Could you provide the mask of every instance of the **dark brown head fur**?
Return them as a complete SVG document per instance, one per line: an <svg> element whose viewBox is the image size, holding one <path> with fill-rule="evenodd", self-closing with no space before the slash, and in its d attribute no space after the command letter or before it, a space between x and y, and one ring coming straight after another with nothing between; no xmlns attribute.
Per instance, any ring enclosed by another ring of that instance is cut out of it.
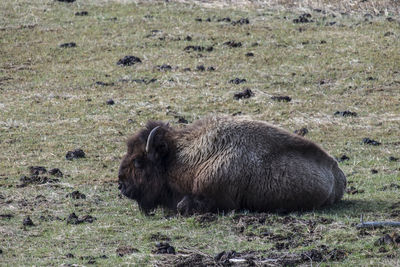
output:
<svg viewBox="0 0 400 267"><path fill-rule="evenodd" d="M127 145L128 150L122 161L119 171L119 187L122 193L126 196L137 201L141 210L146 213L160 205L169 206L168 204L173 197L170 189L167 184L166 177L166 168L171 156L170 152L173 146L168 137L171 131L170 127L166 124L162 122L149 121L145 128L141 130L135 135L128 140ZM148 152L146 152L146 143L151 130L158 126L160 126L155 133L153 141Z"/></svg>

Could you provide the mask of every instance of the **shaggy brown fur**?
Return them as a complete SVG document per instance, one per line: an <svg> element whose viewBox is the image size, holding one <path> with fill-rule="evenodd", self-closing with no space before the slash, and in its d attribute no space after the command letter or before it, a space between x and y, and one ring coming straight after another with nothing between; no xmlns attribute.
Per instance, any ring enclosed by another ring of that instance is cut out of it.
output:
<svg viewBox="0 0 400 267"><path fill-rule="evenodd" d="M161 122L148 122L147 126L130 138L127 144L128 150L122 161L119 172L119 181L121 192L128 197L137 200L141 210L146 212L157 207L161 206L187 214L196 212L223 211L244 209L253 211L298 210L307 210L335 203L342 198L346 185L346 178L335 160L317 145L310 141L264 122L235 117L221 116L211 116L180 129L174 129ZM155 133L148 152L145 151L148 135L156 126L160 126Z"/></svg>

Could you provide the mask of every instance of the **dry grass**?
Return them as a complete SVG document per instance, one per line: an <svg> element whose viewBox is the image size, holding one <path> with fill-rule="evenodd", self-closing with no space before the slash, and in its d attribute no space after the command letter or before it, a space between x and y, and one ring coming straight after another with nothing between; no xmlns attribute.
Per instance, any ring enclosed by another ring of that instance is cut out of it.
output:
<svg viewBox="0 0 400 267"><path fill-rule="evenodd" d="M379 229L363 232L354 229L362 213L366 220L398 220L400 211L399 189L393 185L400 185L399 161L389 161L390 156L400 158L400 117L399 110L400 94L399 13L395 1L332 1L328 3L313 1L270 2L256 1L227 2L205 1L80 1L70 4L49 0L34 1L6 0L1 2L0 17L0 203L0 262L5 265L50 265L73 264L85 265L92 261L102 265L172 263L189 250L212 257L223 250L253 251L260 257L301 253L326 246L328 250L339 249L346 252L345 259L327 260L321 264L356 265L398 265L399 249L392 245L375 246L375 241L391 229ZM246 224L246 220L257 218L257 214L238 214L251 219L238 219L236 214L219 215L216 221L204 224L199 217L182 218L171 216L159 209L151 218L139 213L136 204L118 196L116 177L119 161L125 150L125 139L150 119L163 119L177 125L177 114L191 121L210 113L232 114L237 112L279 125L291 131L305 127L310 131L306 137L320 144L331 154L338 157L346 154L350 159L339 164L358 193L346 195L340 204L331 208L302 214L290 214L290 219L274 214L266 214L266 223ZM64 174L58 183L18 187L21 175L28 175L28 167L36 165L60 169ZM179 254L175 256L161 256L152 252L156 240L152 236L160 233L169 237ZM66 220L73 211L79 216L92 215L98 219L92 223L67 224ZM116 62L125 55L136 55L143 63L128 67L117 66ZM83 148L87 158L70 161L65 160L65 153L76 148ZM255 93L254 97L237 101L232 95L248 87ZM189 45L212 46L212 52L187 52L183 49ZM296 24L292 21L305 11L310 12L313 23ZM250 24L235 25L217 20L227 17L236 20L248 17ZM137 248L138 252L120 257L115 250L128 246ZM86 199L74 200L65 195L77 189L86 195ZM271 96L288 95L293 99L288 103L272 101ZM335 111L357 111L358 117L334 116ZM380 146L362 145L364 136L382 142ZM25 216L30 216L36 226L28 227L21 225ZM242 42L242 47L230 48L223 44L228 41ZM246 83L235 85L228 82L236 77L246 79ZM76 41L77 47L63 49L58 45ZM158 71L157 65L171 64L171 71ZM215 71L197 71L199 65L214 67ZM75 16L76 12L88 10L89 16ZM107 105L106 100L113 98L115 105ZM134 79L149 81L154 78L156 82L144 83ZM98 81L110 84L106 86L98 85ZM254 53L254 57L245 56L250 52ZM71 252L75 258L66 257Z"/></svg>

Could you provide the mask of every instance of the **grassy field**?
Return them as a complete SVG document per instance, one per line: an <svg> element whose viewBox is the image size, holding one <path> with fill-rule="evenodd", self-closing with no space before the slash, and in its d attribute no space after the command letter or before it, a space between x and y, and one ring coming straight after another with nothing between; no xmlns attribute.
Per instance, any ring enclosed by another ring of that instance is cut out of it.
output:
<svg viewBox="0 0 400 267"><path fill-rule="evenodd" d="M0 266L33 265L72 266L96 264L105 266L126 265L223 265L235 260L242 265L345 265L400 266L400 229L392 228L359 230L355 226L363 215L365 221L400 221L400 46L400 22L395 1L361 1L356 5L351 1L311 1L300 4L296 1L275 1L273 5L258 2L145 1L141 2L93 0L68 3L49 0L2 0L0 4ZM292 131L305 127L309 130L305 137L318 143L335 157L345 159L339 164L348 177L348 192L337 206L305 213L277 214L235 213L184 217L174 216L160 209L147 217L140 213L136 204L120 195L117 189L117 173L120 161L125 152L125 140L150 119L166 120L176 125L185 120L189 122L212 113L217 114L240 114L267 121ZM139 57L141 62L129 66L117 65L118 61L128 55ZM81 148L86 157L67 161L66 153ZM248 87L254 94L251 98L236 100L233 96ZM158 242L166 242L175 248L176 254L164 254ZM273 96L290 96L291 102L273 101ZM42 166L47 169L36 175L30 166ZM334 115L338 111L356 112L355 116ZM380 145L365 144L363 138L375 139ZM384 242L381 238L387 234L392 238Z"/></svg>

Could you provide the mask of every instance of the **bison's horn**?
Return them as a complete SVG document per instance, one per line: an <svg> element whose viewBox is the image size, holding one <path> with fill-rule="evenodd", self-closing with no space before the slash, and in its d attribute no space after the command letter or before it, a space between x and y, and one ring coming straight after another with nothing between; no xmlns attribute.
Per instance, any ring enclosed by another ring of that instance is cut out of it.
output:
<svg viewBox="0 0 400 267"><path fill-rule="evenodd" d="M147 140L146 146L145 150L146 148L146 153L149 153L149 150L154 138L154 136L158 128L160 128L160 126L156 126L158 127L153 128L150 133Z"/></svg>

